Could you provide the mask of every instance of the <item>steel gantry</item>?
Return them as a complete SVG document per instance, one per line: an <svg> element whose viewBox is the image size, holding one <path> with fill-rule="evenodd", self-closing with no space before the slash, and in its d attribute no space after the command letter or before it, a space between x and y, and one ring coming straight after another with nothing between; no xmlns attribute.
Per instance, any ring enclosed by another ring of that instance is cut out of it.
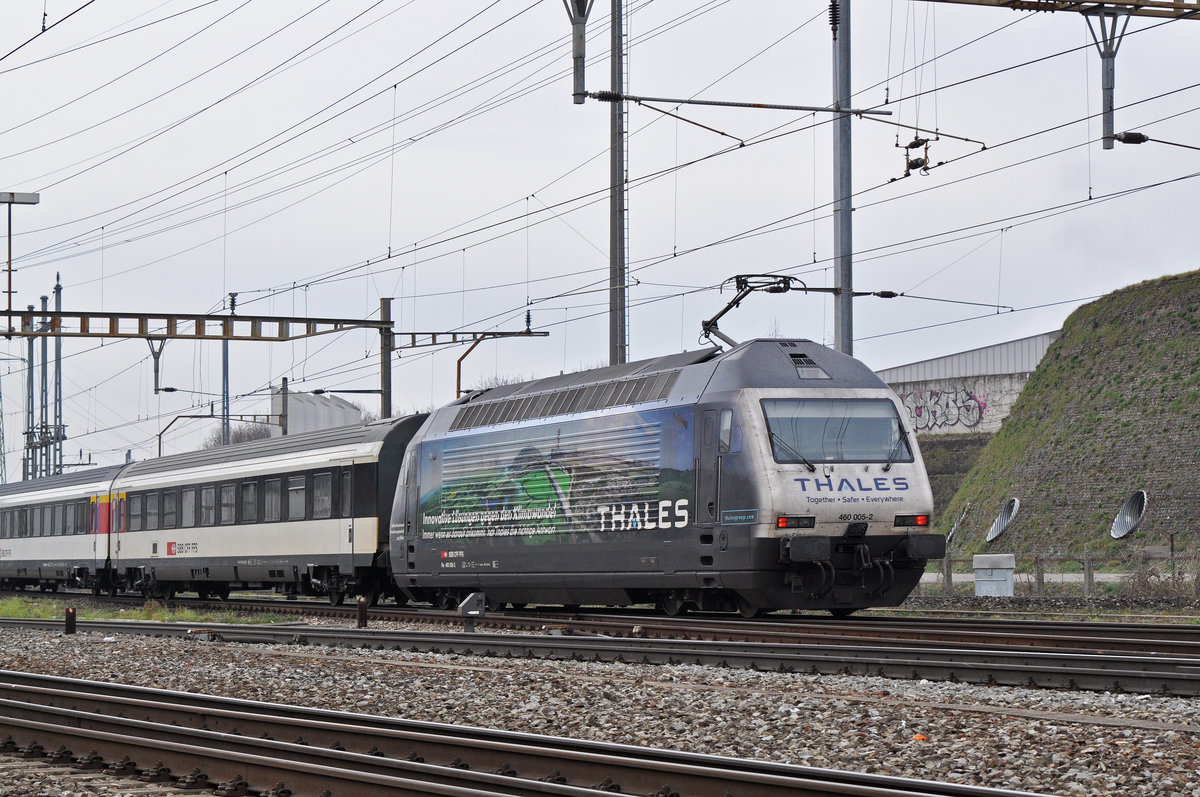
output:
<svg viewBox="0 0 1200 797"><path fill-rule="evenodd" d="M58 301L53 311L44 304L39 311L31 305L25 310L9 310L6 337L22 337L28 340L30 350L29 363L34 360L34 340L54 338L58 343L64 338L139 338L148 341L153 359L155 392L159 392L159 362L166 340L186 340L284 342L359 329L376 329L380 334L380 389L381 401L381 417L391 417L392 411L391 358L397 350L465 344L477 344L485 340L519 337L547 337L549 332L531 330L528 315L526 329L512 331L394 332L391 315L391 298L381 298L380 319L360 319L168 313L75 312L61 310ZM54 440L30 439L39 449L48 443L61 443L63 425L56 414L56 428L61 432ZM33 407L32 376L29 380L29 406ZM50 475L50 470L31 475Z"/></svg>
<svg viewBox="0 0 1200 797"><path fill-rule="evenodd" d="M1002 8L1020 11L1045 12L1065 11L1083 14L1101 59L1103 149L1113 149L1117 137L1114 120L1115 98L1115 58L1131 17L1137 16L1164 19L1200 19L1200 0L1106 0L1102 2L1074 2L1067 0L927 0L927 2L955 3Z"/></svg>

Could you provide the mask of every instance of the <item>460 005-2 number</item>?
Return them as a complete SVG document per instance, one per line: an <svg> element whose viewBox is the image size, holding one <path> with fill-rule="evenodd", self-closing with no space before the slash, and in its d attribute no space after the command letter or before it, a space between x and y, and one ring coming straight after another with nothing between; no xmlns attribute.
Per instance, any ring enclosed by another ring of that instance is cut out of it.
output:
<svg viewBox="0 0 1200 797"><path fill-rule="evenodd" d="M874 519L873 514L843 514L838 516L839 521L857 522L870 521Z"/></svg>

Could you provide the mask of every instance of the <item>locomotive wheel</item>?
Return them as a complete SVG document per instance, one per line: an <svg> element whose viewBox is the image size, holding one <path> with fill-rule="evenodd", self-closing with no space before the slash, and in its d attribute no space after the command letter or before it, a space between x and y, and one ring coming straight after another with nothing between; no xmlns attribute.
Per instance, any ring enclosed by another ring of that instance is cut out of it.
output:
<svg viewBox="0 0 1200 797"><path fill-rule="evenodd" d="M527 603L523 602L514 602L510 604L510 605L513 610L522 610L527 607Z"/></svg>
<svg viewBox="0 0 1200 797"><path fill-rule="evenodd" d="M840 619L848 617L857 610L854 608L835 608L828 610L831 616L835 618Z"/></svg>
<svg viewBox="0 0 1200 797"><path fill-rule="evenodd" d="M361 597L365 599L367 606L374 607L378 605L380 598L380 590L378 585L370 585L372 586L365 587L361 593Z"/></svg>
<svg viewBox="0 0 1200 797"><path fill-rule="evenodd" d="M208 600L210 597L210 591L207 589L197 589L196 591L199 600Z"/></svg>
<svg viewBox="0 0 1200 797"><path fill-rule="evenodd" d="M228 585L222 585L213 589L213 593L220 601L227 601L229 598L230 590Z"/></svg>
<svg viewBox="0 0 1200 797"><path fill-rule="evenodd" d="M658 601L659 609L666 615L672 617L680 616L687 613L688 608L685 601L676 595L672 594L668 594Z"/></svg>
<svg viewBox="0 0 1200 797"><path fill-rule="evenodd" d="M328 594L329 603L334 606L339 606L343 604L345 597L345 593L338 590L330 590Z"/></svg>
<svg viewBox="0 0 1200 797"><path fill-rule="evenodd" d="M758 617L763 613L763 609L752 604L746 599L739 595L736 600L738 610L742 617L748 619L752 619Z"/></svg>

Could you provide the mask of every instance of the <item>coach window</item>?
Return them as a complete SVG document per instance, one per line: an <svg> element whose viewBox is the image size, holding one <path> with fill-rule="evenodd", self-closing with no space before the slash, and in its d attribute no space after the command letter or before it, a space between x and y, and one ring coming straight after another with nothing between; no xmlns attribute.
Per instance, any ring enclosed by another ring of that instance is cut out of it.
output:
<svg viewBox="0 0 1200 797"><path fill-rule="evenodd" d="M351 489L351 473L349 469L341 471L340 491L341 517L351 517L353 504Z"/></svg>
<svg viewBox="0 0 1200 797"><path fill-rule="evenodd" d="M72 502L65 505L64 510L64 534L73 535L78 533L75 516L76 504Z"/></svg>
<svg viewBox="0 0 1200 797"><path fill-rule="evenodd" d="M128 531L140 531L142 528L142 507L143 499L141 495L128 497Z"/></svg>
<svg viewBox="0 0 1200 797"><path fill-rule="evenodd" d="M220 485L220 523L223 525L229 525L235 523L236 517L236 486L232 484Z"/></svg>
<svg viewBox="0 0 1200 797"><path fill-rule="evenodd" d="M242 502L241 500L242 520L243 523L255 523L258 519L258 486L257 482L246 482L241 485Z"/></svg>
<svg viewBox="0 0 1200 797"><path fill-rule="evenodd" d="M32 517L32 521L30 529L30 537L40 537L42 530L42 513L40 507L34 507L31 511Z"/></svg>
<svg viewBox="0 0 1200 797"><path fill-rule="evenodd" d="M269 522L277 521L281 519L281 479L267 479L264 485L264 521Z"/></svg>
<svg viewBox="0 0 1200 797"><path fill-rule="evenodd" d="M190 528L195 526L196 518L196 492L194 488L188 488L181 491L181 527Z"/></svg>
<svg viewBox="0 0 1200 797"><path fill-rule="evenodd" d="M59 504L55 504L53 508L53 533L57 536L62 536L65 532L63 525L63 505Z"/></svg>
<svg viewBox="0 0 1200 797"><path fill-rule="evenodd" d="M0 538L5 539L10 539L10 511L6 510L0 513Z"/></svg>
<svg viewBox="0 0 1200 797"><path fill-rule="evenodd" d="M127 510L127 498L120 498L116 504L116 519L114 524L116 531L123 532L128 529Z"/></svg>
<svg viewBox="0 0 1200 797"><path fill-rule="evenodd" d="M332 517L332 473L320 473L313 476L313 518L320 519Z"/></svg>
<svg viewBox="0 0 1200 797"><path fill-rule="evenodd" d="M287 520L303 520L305 516L306 497L305 492L305 476L293 476L288 478L287 490L288 494L287 501Z"/></svg>
<svg viewBox="0 0 1200 797"><path fill-rule="evenodd" d="M162 499L162 527L165 529L174 529L177 525L177 517L178 495L175 491L163 492Z"/></svg>
<svg viewBox="0 0 1200 797"><path fill-rule="evenodd" d="M210 486L201 488L200 493L200 526L212 526L215 522L215 511L216 489Z"/></svg>
<svg viewBox="0 0 1200 797"><path fill-rule="evenodd" d="M160 494L156 492L145 495L144 501L145 507L145 521L144 525L146 530L156 530L159 528L160 514Z"/></svg>

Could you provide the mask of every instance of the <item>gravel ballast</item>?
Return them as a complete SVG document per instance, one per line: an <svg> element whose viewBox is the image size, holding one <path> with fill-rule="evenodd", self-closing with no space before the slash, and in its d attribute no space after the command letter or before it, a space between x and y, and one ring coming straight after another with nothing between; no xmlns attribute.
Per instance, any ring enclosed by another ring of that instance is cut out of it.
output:
<svg viewBox="0 0 1200 797"><path fill-rule="evenodd" d="M0 636L0 668L431 721L553 735L1055 794L1200 795L1200 703L1191 699L1102 693L1068 692L861 677L768 673L700 667L510 660L393 651L304 648L81 633L67 637L56 632L4 628ZM0 797L68 794L63 789L0 778ZM81 794L120 794L120 790L77 792ZM0 758L0 772L12 765Z"/></svg>

